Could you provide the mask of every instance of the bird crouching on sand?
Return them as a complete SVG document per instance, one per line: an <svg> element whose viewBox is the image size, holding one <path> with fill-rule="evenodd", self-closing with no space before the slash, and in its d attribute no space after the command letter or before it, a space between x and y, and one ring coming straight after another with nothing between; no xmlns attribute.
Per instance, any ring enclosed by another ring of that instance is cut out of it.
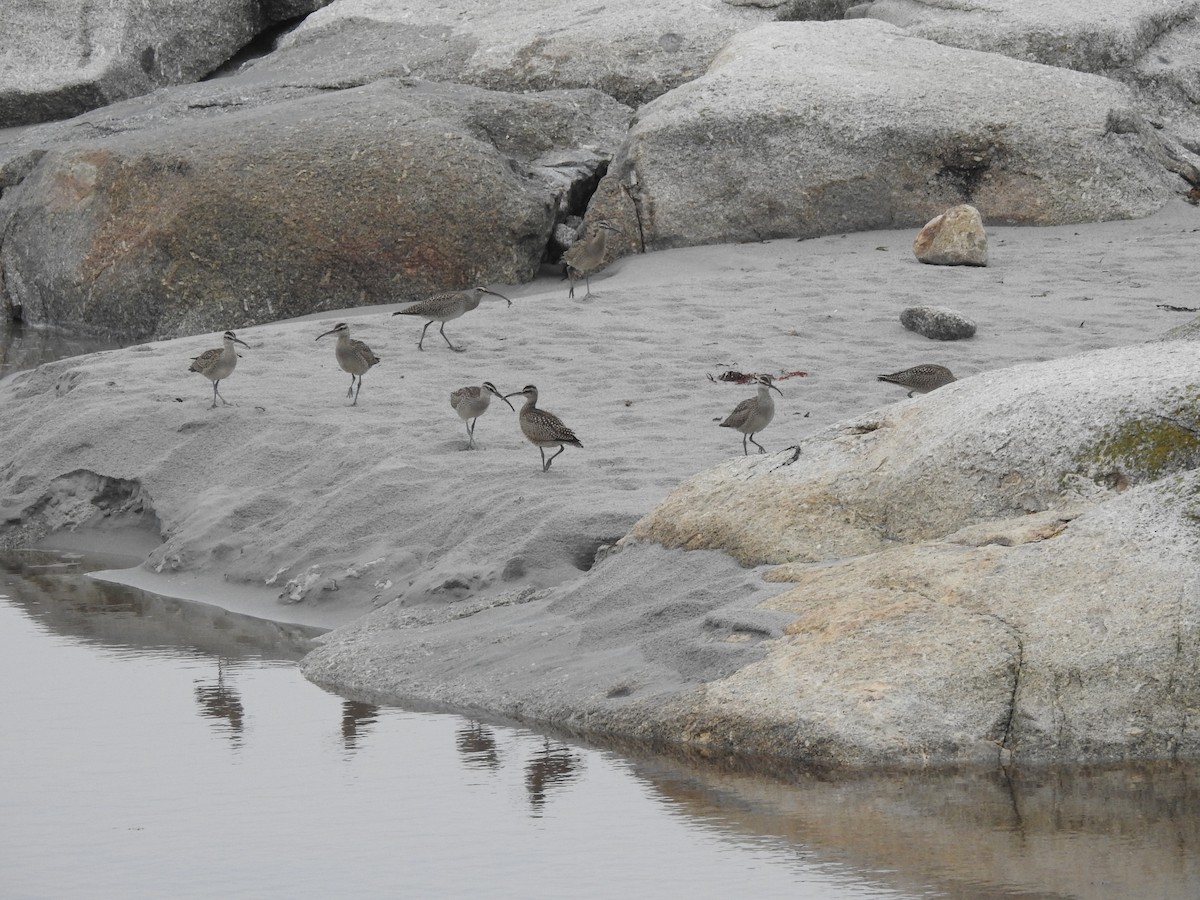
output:
<svg viewBox="0 0 1200 900"><path fill-rule="evenodd" d="M590 295L590 275L601 268L606 261L607 241L609 232L621 234L621 230L608 222L603 220L595 222L592 235L574 242L562 255L562 260L565 265L570 284L569 299L574 299L575 283L580 276L584 277L587 289L584 299Z"/></svg>
<svg viewBox="0 0 1200 900"><path fill-rule="evenodd" d="M427 328L435 321L440 322L439 332L452 351L460 352L466 348L454 346L444 333L444 326L446 322L457 318L477 308L484 295L491 295L505 300L508 305L512 306L512 301L503 295L482 286L477 286L469 289L439 293L414 303L392 314L415 316L427 319L418 343L418 349L423 351L423 341Z"/></svg>
<svg viewBox="0 0 1200 900"><path fill-rule="evenodd" d="M453 391L450 396L450 405L463 421L469 436L468 449L475 449L474 432L477 418L488 410L492 396L498 397L515 412L515 409L506 397L489 381L485 381L481 386L468 386Z"/></svg>
<svg viewBox="0 0 1200 900"><path fill-rule="evenodd" d="M218 388L219 382L233 372L237 363L237 356L234 344L239 344L248 348L247 344L241 340L230 330L223 334L223 347L210 349L193 359L188 371L201 374L213 382L213 399L209 409L215 408L219 397L223 405L229 405L219 393Z"/></svg>
<svg viewBox="0 0 1200 900"><path fill-rule="evenodd" d="M772 376L765 374L755 375L754 382L758 384L758 396L742 400L719 426L731 428L743 433L743 455L748 455L747 440L759 448L759 453L766 453L765 449L754 439L754 435L769 425L773 418L775 410L773 399L769 393L772 389L782 396L782 391L774 385Z"/></svg>
<svg viewBox="0 0 1200 900"><path fill-rule="evenodd" d="M554 458L563 452L567 444L581 448L582 444L573 432L555 415L547 411L537 408L538 390L535 385L527 385L522 390L505 396L524 396L526 402L519 413L519 421L522 431L527 439L538 447L541 454L543 472L547 472ZM556 446L560 449L548 459L545 456L544 449Z"/></svg>
<svg viewBox="0 0 1200 900"><path fill-rule="evenodd" d="M910 389L907 396L911 398L916 393L924 394L955 381L955 377L947 367L934 364L921 364L895 373L878 375L877 380L895 384Z"/></svg>
<svg viewBox="0 0 1200 900"><path fill-rule="evenodd" d="M348 324L339 322L333 329L318 336L315 340L319 340L327 335L336 334L335 356L340 367L351 376L351 381L346 397L353 397L352 406L357 404L358 393L361 388L362 375L381 360L364 342L350 338ZM358 383L356 389L355 384L356 377Z"/></svg>

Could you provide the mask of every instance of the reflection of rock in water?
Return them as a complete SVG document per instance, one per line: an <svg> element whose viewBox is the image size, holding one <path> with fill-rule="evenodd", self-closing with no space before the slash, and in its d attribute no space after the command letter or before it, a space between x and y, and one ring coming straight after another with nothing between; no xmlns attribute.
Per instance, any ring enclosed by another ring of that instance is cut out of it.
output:
<svg viewBox="0 0 1200 900"><path fill-rule="evenodd" d="M369 729L378 719L378 707L372 704L353 700L344 700L342 707L341 729L343 744L346 750L356 750L359 745L359 739L367 734Z"/></svg>
<svg viewBox="0 0 1200 900"><path fill-rule="evenodd" d="M997 897L1153 897L1157 900L1196 900L1200 874L1200 769L1196 763L1159 763L1001 770L937 769L915 772L830 771L787 767L769 759L756 768L745 760L655 756L614 741L611 746L638 758L633 771L671 805L698 821L717 822L728 835L770 836L792 846L810 860L876 873L879 882L908 896Z"/></svg>
<svg viewBox="0 0 1200 900"><path fill-rule="evenodd" d="M227 723L227 732L234 746L240 746L244 728L244 709L238 693L234 688L225 684L222 660L218 659L218 676L215 684L197 682L193 692L200 707L200 715Z"/></svg>
<svg viewBox="0 0 1200 900"><path fill-rule="evenodd" d="M471 721L459 728L456 733L456 745L465 765L471 768L497 768L499 764L499 757L494 733L488 728L477 722Z"/></svg>
<svg viewBox="0 0 1200 900"><path fill-rule="evenodd" d="M164 597L146 591L84 577L86 572L106 567L102 560L50 552L0 552L0 568L9 575L4 588L19 609L55 634L119 651L148 652L171 655L184 649L191 656L194 651L227 661L250 658L294 661L310 650L312 638L326 629L275 622L235 613L216 606Z"/></svg>
<svg viewBox="0 0 1200 900"><path fill-rule="evenodd" d="M544 740L543 750L526 763L525 782L533 815L540 815L545 804L549 788L571 782L579 777L582 758L565 745L558 745L552 748L548 740Z"/></svg>

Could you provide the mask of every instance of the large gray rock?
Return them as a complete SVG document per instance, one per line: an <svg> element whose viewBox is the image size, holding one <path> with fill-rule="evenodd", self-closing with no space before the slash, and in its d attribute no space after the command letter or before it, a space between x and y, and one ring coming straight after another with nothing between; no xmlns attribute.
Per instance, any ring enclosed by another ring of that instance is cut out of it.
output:
<svg viewBox="0 0 1200 900"><path fill-rule="evenodd" d="M918 40L887 24L864 19L849 22L768 24L733 38L704 76L642 107L614 168L637 197L648 249L789 236L800 237L880 227L918 226L949 206L970 201L990 223L1048 224L1146 215L1165 202L1175 185L1138 129L1131 93L1107 79ZM1114 117L1125 123L1120 134L1113 129Z"/></svg>
<svg viewBox="0 0 1200 900"><path fill-rule="evenodd" d="M936 4L914 0L876 0L866 6L865 15L900 26L912 34L944 44L1006 55L1019 59L1088 72L1099 73L1135 65L1166 33L1195 19L1200 10L1198 0L1108 0L1100 5L1092 0L1060 0L1050 4L1032 0L940 0Z"/></svg>
<svg viewBox="0 0 1200 900"><path fill-rule="evenodd" d="M195 81L217 69L266 27L315 10L330 0L215 0L198 4L189 0L117 0L98 4L89 0L58 0L50 4L33 0L6 0L0 37L0 128L69 117L99 106L148 92L160 86Z"/></svg>
<svg viewBox="0 0 1200 900"><path fill-rule="evenodd" d="M1123 81L1137 88L1145 113L1155 110L1184 141L1193 154L1200 150L1200 120L1195 103L1200 55L1200 4L1195 0L1109 0L1101 4L1085 0L1046 3L1033 0L941 0L936 4L909 0L878 0L865 6L864 14L903 27L911 34L947 45L1001 54L1019 59L1104 75Z"/></svg>
<svg viewBox="0 0 1200 900"><path fill-rule="evenodd" d="M780 752L878 762L944 758L1054 760L1190 755L1200 751L1200 732L1190 712L1200 703L1200 541L1196 497L1200 487L1200 431L1195 426L1194 349L1187 341L1095 353L1018 372L1003 371L958 382L928 396L838 428L804 443L794 464L781 455L730 462L688 481L634 528L630 538L677 547L726 550L748 564L784 563L767 578L796 585L763 605L795 616L765 656L684 702L677 719L689 739L723 746L730 731Z"/></svg>
<svg viewBox="0 0 1200 900"><path fill-rule="evenodd" d="M560 2L556 0L449 0L435 4L409 0L340 0L311 17L282 41L278 52L258 66L292 65L304 58L317 71L358 79L397 75L467 83L496 90L519 91L582 87L599 89L630 105L638 105L702 74L713 57L730 37L771 17L766 11L698 0L673 0L669 3L622 0L600 4Z"/></svg>
<svg viewBox="0 0 1200 900"><path fill-rule="evenodd" d="M223 105L242 85L231 78L208 91L187 88L186 112L145 101L130 104L147 112L110 137L76 122L72 141L68 124L48 127L43 147L30 138L0 155L0 176L12 183L0 199L4 236L0 254L8 305L20 306L27 321L142 337L231 328L331 308L414 299L435 290L485 282L529 281L538 270L549 236L581 170L595 170L624 129L630 111L596 91L500 94L462 86L384 81L345 91L311 91L277 102ZM256 97L276 97L276 86L259 87Z"/></svg>

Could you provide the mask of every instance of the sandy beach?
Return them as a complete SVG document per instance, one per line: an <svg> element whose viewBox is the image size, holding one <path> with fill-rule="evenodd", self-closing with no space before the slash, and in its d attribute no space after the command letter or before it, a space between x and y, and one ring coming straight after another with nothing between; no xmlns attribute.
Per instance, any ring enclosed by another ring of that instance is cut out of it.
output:
<svg viewBox="0 0 1200 900"><path fill-rule="evenodd" d="M87 371L88 404L60 444L92 442L88 455L128 455L136 445L151 465L129 459L129 475L148 470L150 494L168 506L175 494L193 509L134 580L151 589L198 599L212 589L243 610L281 619L331 625L398 598L405 604L459 600L524 586L546 587L580 575L599 545L615 541L683 479L742 451L741 434L717 425L754 388L709 380L727 370L770 373L780 378L775 421L757 438L769 451L781 451L830 424L906 398L903 390L874 377L926 361L947 366L959 377L1153 339L1194 316L1162 307L1191 307L1196 301L1193 261L1200 224L1196 209L1181 201L1144 220L1043 228L988 227L991 261L986 268L922 266L911 253L912 230L857 233L808 240L685 249L624 258L592 280L592 296L569 301L566 281L551 273L523 286L495 286L514 300L511 308L495 298L445 328L462 353L451 352L431 325L422 353L416 349L422 321L390 315L400 304L281 322L244 330L239 368L220 387L232 405L209 410L210 382L186 370L191 357L220 342L214 334L55 363L36 378L59 378L65 370ZM477 424L478 451L467 451L467 431L448 403L451 390L486 380L511 393L532 382L541 390L541 406L559 415L578 434L584 449L568 447L546 474L509 410L497 400ZM344 399L349 377L337 367L331 339L313 340L343 319L383 360L366 375L357 407ZM975 338L956 342L933 342L900 326L900 310L916 304L951 307L978 323ZM143 420L150 409L154 432L129 442L111 429L114 420ZM220 483L211 483L213 458L221 460Z"/></svg>

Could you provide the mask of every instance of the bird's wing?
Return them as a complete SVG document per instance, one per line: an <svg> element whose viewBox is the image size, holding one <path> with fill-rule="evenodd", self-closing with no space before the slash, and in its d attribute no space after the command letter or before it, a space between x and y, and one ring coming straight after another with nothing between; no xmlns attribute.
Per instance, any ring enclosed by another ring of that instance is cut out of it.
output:
<svg viewBox="0 0 1200 900"><path fill-rule="evenodd" d="M221 356L222 350L218 349L211 349L194 358L192 363L189 367L189 371L200 371Z"/></svg>
<svg viewBox="0 0 1200 900"><path fill-rule="evenodd" d="M740 402L729 415L724 422L721 423L721 427L737 427L746 421L757 402L757 398L749 398Z"/></svg>

